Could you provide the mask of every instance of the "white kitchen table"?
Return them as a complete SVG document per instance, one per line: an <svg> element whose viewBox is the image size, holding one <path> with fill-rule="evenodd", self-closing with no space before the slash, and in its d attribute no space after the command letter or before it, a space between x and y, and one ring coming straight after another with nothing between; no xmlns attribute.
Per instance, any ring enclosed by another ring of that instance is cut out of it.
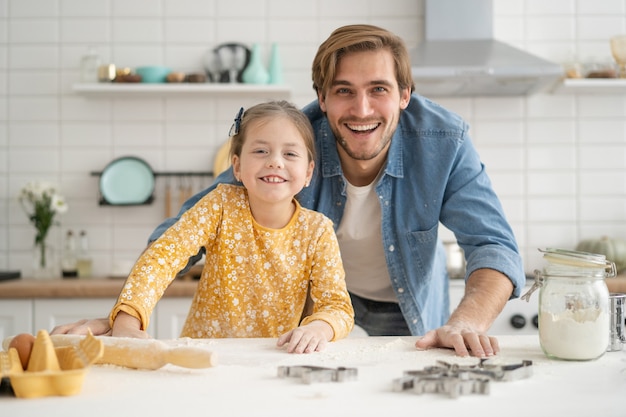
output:
<svg viewBox="0 0 626 417"><path fill-rule="evenodd" d="M0 396L0 415L10 417L42 416L46 417L153 416L316 416L405 416L414 415L526 417L531 416L604 416L626 416L626 351L608 352L597 360L581 362L550 360L542 353L537 336L501 336L501 352L497 357L501 363L519 363L523 360L532 360L533 375L529 378L510 381L491 381L489 394L471 394L453 398L439 394L416 394L409 391L393 392L392 381L402 376L403 371L416 370L435 365L437 360L466 365L478 363L477 358L459 358L451 350L439 349L418 352L413 345L417 337L352 337L330 344L324 352L305 355L288 354L275 347L275 339L223 339L203 340L179 339L165 341L171 345L201 346L218 354L218 365L212 368L193 370L167 365L156 371L136 370L110 365L95 365L88 370L81 392L75 396L22 399L6 395ZM305 384L298 377L278 378L277 373L278 366L313 365L327 367L354 367L359 370L355 381Z"/></svg>

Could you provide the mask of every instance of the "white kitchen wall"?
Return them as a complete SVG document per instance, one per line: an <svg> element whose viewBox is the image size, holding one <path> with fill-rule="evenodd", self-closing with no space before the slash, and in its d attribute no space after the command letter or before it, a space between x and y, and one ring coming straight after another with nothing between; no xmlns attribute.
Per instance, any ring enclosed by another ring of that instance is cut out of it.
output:
<svg viewBox="0 0 626 417"><path fill-rule="evenodd" d="M314 99L310 77L310 65L318 45L336 27L350 23L370 23L389 28L403 37L410 48L423 37L423 0L330 0L308 1L276 0L7 0L0 0L0 268L30 273L34 231L15 198L27 180L47 180L59 185L71 208L52 232L54 246L61 250L64 231L85 229L90 237L95 276L107 276L117 260L134 260L144 247L149 234L162 220L164 179L158 178L156 200L153 205L133 207L98 206L98 179L89 173L100 170L115 157L134 154L147 160L155 170L208 170L238 107L250 105L259 99L211 99L195 97L145 98L122 97L88 98L74 93L71 85L79 81L79 61L89 45L95 47L104 62L131 67L149 64L164 64L185 72L202 71L202 56L207 50L225 42L260 43L266 59L272 43L279 44L287 84L292 88L292 101L301 106ZM440 99L441 103L464 116L470 122L472 134L516 232L528 272L540 265L537 247L572 247L581 239L606 235L626 239L626 95L545 94L528 97ZM497 38L561 64L576 58L583 62L610 62L608 40L613 34L626 33L626 0L494 0L494 30ZM197 181L195 189L206 186Z"/></svg>

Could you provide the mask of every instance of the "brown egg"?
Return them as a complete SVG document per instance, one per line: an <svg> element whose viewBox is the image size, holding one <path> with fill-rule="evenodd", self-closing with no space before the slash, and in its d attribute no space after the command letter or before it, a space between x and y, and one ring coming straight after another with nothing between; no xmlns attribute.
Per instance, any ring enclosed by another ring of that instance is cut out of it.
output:
<svg viewBox="0 0 626 417"><path fill-rule="evenodd" d="M26 333L16 335L9 344L9 350L12 346L17 350L23 369L26 369L28 364L35 340L35 338L33 335Z"/></svg>

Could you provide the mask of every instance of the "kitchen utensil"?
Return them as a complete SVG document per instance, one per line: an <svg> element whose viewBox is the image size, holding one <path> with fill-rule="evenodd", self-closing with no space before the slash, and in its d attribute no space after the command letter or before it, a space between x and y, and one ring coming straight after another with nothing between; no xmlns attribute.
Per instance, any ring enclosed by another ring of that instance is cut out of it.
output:
<svg viewBox="0 0 626 417"><path fill-rule="evenodd" d="M186 200L186 186L185 181L186 181L185 177L180 177L179 180L178 201L178 207L180 208Z"/></svg>
<svg viewBox="0 0 626 417"><path fill-rule="evenodd" d="M162 66L143 66L135 69L135 73L141 76L143 83L165 83L167 75L172 72L171 68Z"/></svg>
<svg viewBox="0 0 626 417"><path fill-rule="evenodd" d="M170 179L169 176L166 180L164 197L165 203L165 217L167 218L171 217L172 213L171 202L172 195L171 194L171 186Z"/></svg>
<svg viewBox="0 0 626 417"><path fill-rule="evenodd" d="M251 51L245 45L237 43L228 43L217 46L214 50L218 57L222 71L226 71L227 82L234 83L241 82L241 75L243 71L249 63ZM221 81L224 81L224 74L222 74Z"/></svg>
<svg viewBox="0 0 626 417"><path fill-rule="evenodd" d="M100 187L103 203L114 205L134 205L145 204L151 202L155 184L155 176L149 164L140 158L131 156L126 156L114 160L107 165L100 176Z"/></svg>
<svg viewBox="0 0 626 417"><path fill-rule="evenodd" d="M619 78L626 78L626 35L619 35L611 38L610 43L612 55L619 66Z"/></svg>
<svg viewBox="0 0 626 417"><path fill-rule="evenodd" d="M609 293L610 333L609 346L607 351L621 351L624 343L626 343L625 325L626 311L626 294L622 293Z"/></svg>
<svg viewBox="0 0 626 417"><path fill-rule="evenodd" d="M210 50L205 53L203 60L203 63L205 71L213 83L220 83L222 78L223 66L221 62L220 58L216 50Z"/></svg>
<svg viewBox="0 0 626 417"><path fill-rule="evenodd" d="M512 381L532 377L532 361L524 360L519 363L507 364L492 363L489 359L481 359L477 365L464 365L452 364L439 360L435 366L428 366L421 370L404 371L403 377L393 380L393 392L399 392L411 390L416 394L431 393L439 393L446 394L453 399L461 395L476 393L481 394L489 394L490 390L489 381Z"/></svg>
<svg viewBox="0 0 626 417"><path fill-rule="evenodd" d="M171 347L161 341L150 339L121 338L106 336L100 336L96 338L104 343L103 357L96 362L100 364L111 364L130 368L151 370L158 369L169 363L181 367L196 369L212 367L216 365L216 355L210 351L197 347L179 346ZM55 347L76 346L84 337L79 335L52 335L51 339Z"/></svg>
<svg viewBox="0 0 626 417"><path fill-rule="evenodd" d="M291 377L301 378L302 382L306 384L310 384L314 382L342 382L356 380L358 372L357 368L349 368L345 367L331 368L316 366L308 366L279 366L277 370L278 377L282 378Z"/></svg>

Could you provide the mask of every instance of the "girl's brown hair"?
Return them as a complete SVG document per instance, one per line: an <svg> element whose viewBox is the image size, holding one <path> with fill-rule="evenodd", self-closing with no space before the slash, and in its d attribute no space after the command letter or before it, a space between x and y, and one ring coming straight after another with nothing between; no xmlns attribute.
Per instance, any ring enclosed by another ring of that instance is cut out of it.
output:
<svg viewBox="0 0 626 417"><path fill-rule="evenodd" d="M374 51L382 49L386 49L390 51L394 59L396 71L396 79L400 90L410 87L412 93L416 89L412 78L410 58L403 40L395 34L376 26L360 24L340 27L331 33L328 39L321 44L313 61L312 70L313 87L318 94L325 95L334 80L337 65L343 56L353 52Z"/></svg>
<svg viewBox="0 0 626 417"><path fill-rule="evenodd" d="M242 148L246 138L248 129L257 122L262 123L274 117L283 117L290 121L296 128L302 137L306 147L309 161L314 161L316 157L314 139L314 133L310 122L306 115L292 104L284 100L278 101L269 101L255 105L246 110L240 118L235 119L235 132L231 137L230 158L235 155L240 156Z"/></svg>

